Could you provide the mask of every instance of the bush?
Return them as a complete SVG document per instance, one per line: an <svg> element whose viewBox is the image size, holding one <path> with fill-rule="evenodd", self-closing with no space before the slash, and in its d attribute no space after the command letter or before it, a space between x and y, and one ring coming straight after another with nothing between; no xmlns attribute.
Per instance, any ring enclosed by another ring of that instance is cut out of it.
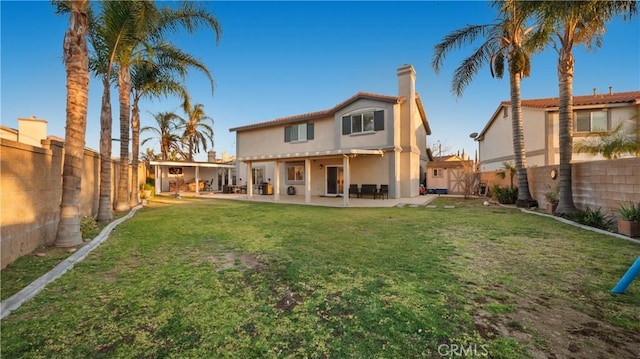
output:
<svg viewBox="0 0 640 359"><path fill-rule="evenodd" d="M82 238L89 238L96 232L98 228L96 220L93 216L84 216L81 221L81 227L80 227Z"/></svg>
<svg viewBox="0 0 640 359"><path fill-rule="evenodd" d="M622 219L628 221L640 221L640 202L637 204L633 202L629 202L628 204L619 204L619 213Z"/></svg>
<svg viewBox="0 0 640 359"><path fill-rule="evenodd" d="M494 184L493 189L493 195L498 202L502 204L515 204L518 197L518 188L511 188L507 187L503 188L498 185L499 184Z"/></svg>
<svg viewBox="0 0 640 359"><path fill-rule="evenodd" d="M592 209L589 207L587 207L583 210L579 210L573 214L569 216L569 219L581 224L588 226L605 230L609 231L613 231L616 225L615 221L611 215L607 213L602 211L601 208Z"/></svg>

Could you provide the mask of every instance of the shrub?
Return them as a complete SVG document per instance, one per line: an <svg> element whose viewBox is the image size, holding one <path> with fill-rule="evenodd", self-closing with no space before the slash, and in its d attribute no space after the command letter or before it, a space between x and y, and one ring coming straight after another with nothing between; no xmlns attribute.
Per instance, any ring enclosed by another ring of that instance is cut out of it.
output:
<svg viewBox="0 0 640 359"><path fill-rule="evenodd" d="M80 227L82 238L90 238L98 228L96 220L93 216L84 216L81 221L81 227Z"/></svg>
<svg viewBox="0 0 640 359"><path fill-rule="evenodd" d="M607 213L602 211L601 208L592 209L589 207L584 208L586 209L580 210L569 216L569 220L570 219L578 223L592 227L601 229L609 231L613 231L615 227L616 223L611 215Z"/></svg>
<svg viewBox="0 0 640 359"><path fill-rule="evenodd" d="M619 204L619 214L623 220L632 221L640 221L640 202L636 203L632 202L627 203L629 204Z"/></svg>
<svg viewBox="0 0 640 359"><path fill-rule="evenodd" d="M547 184L545 187L547 191L544 194L545 198L547 202L553 205L558 205L559 201L559 194L557 186L555 190L554 190Z"/></svg>
<svg viewBox="0 0 640 359"><path fill-rule="evenodd" d="M494 184L493 189L493 195L498 202L502 204L515 204L518 197L518 188L507 188L509 187L501 188L498 184Z"/></svg>

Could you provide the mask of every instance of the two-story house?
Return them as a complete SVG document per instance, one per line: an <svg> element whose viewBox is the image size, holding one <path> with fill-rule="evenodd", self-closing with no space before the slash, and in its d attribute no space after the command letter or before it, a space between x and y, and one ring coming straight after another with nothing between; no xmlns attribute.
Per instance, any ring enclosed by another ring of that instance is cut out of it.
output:
<svg viewBox="0 0 640 359"><path fill-rule="evenodd" d="M611 89L607 94L598 94L594 91L593 95L573 96L573 137L574 143L584 140L594 133L613 130L620 122L640 121L640 91L614 93ZM559 164L559 98L554 98L522 100L522 112L526 157L528 167L537 166L555 165ZM479 170L483 172L501 169L505 161L514 161L512 137L512 106L510 101L503 101L496 110L476 139L479 143ZM603 160L602 156L594 156L587 154L573 152L572 161L577 162Z"/></svg>
<svg viewBox="0 0 640 359"><path fill-rule="evenodd" d="M239 179L239 185L246 185L249 198L254 195L254 185L267 184L275 200L279 200L281 194L304 196L306 202L311 202L311 196L342 196L344 205L349 203L348 188L353 184L387 185L389 198L413 197L419 195L419 185L424 179L427 162L427 137L431 132L422 102L415 90L416 73L412 66L406 65L397 68L398 84L398 96L390 96L361 92L327 110L303 114L232 128L230 132L236 132L237 175Z"/></svg>

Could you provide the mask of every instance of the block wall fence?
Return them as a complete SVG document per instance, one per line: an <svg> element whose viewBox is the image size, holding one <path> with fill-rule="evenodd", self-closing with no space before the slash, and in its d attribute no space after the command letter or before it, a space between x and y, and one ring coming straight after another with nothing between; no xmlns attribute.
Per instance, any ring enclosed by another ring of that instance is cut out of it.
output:
<svg viewBox="0 0 640 359"><path fill-rule="evenodd" d="M4 269L9 264L19 257L30 253L40 246L53 244L57 232L62 192L62 174L64 155L64 143L56 140L42 140L42 147L33 146L6 139L0 139L0 268ZM83 216L97 216L99 198L99 183L100 157L98 152L85 148L83 173L81 185L81 212ZM115 199L119 163L112 160L112 204ZM139 181L144 184L145 178L144 163L139 168Z"/></svg>
<svg viewBox="0 0 640 359"><path fill-rule="evenodd" d="M575 205L580 209L587 207L594 208L601 208L608 211L617 217L620 204L626 202L640 203L640 157L574 163L572 167L573 196ZM544 208L546 204L545 193L558 187L559 178L551 179L551 170L560 170L558 165L531 167L527 171L531 194L538 202L540 208ZM487 182L490 187L495 183L504 186L509 186L509 178L502 179L496 176L496 172L483 172L480 179ZM517 179L514 179L514 184L517 185Z"/></svg>

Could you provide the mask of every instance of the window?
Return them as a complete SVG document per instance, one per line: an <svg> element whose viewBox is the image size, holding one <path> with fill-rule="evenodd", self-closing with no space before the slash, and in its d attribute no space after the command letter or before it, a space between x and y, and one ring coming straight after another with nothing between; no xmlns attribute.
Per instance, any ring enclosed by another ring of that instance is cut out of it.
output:
<svg viewBox="0 0 640 359"><path fill-rule="evenodd" d="M575 132L593 132L608 131L608 120L606 111L578 111L576 113Z"/></svg>
<svg viewBox="0 0 640 359"><path fill-rule="evenodd" d="M439 168L434 168L433 171L433 177L443 177L443 169Z"/></svg>
<svg viewBox="0 0 640 359"><path fill-rule="evenodd" d="M342 118L343 135L363 133L371 133L371 132L384 130L384 111L380 110L376 111L365 112L357 114L344 116Z"/></svg>
<svg viewBox="0 0 640 359"><path fill-rule="evenodd" d="M285 142L297 142L310 140L314 140L314 127L313 123L306 123L302 124L298 124L290 126L285 127Z"/></svg>
<svg viewBox="0 0 640 359"><path fill-rule="evenodd" d="M287 181L293 182L294 181L304 181L304 166L302 165L288 165L287 168Z"/></svg>

